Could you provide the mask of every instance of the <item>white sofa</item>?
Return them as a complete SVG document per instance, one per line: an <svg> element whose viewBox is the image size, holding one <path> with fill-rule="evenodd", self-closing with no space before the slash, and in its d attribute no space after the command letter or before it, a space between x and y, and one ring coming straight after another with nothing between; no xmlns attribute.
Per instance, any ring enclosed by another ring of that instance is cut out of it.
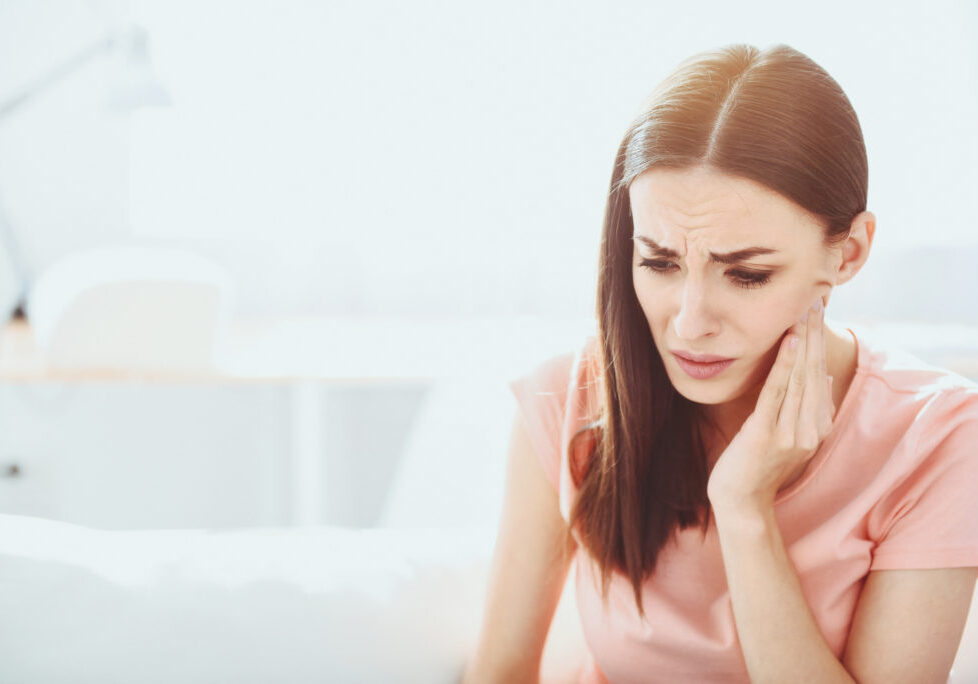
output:
<svg viewBox="0 0 978 684"><path fill-rule="evenodd" d="M0 681L30 684L118 684L249 682L391 682L457 682L477 631L492 539L484 530L356 530L333 527L281 529L108 531L26 516L1 515L0 532Z"/></svg>
<svg viewBox="0 0 978 684"><path fill-rule="evenodd" d="M361 682L456 683L478 635L504 474L503 452L514 405L504 385L492 380L482 398L495 408L473 404L470 384L444 384L432 393L423 409L378 528L361 530L337 527L110 531L26 516L0 515L0 682L50 684L250 683ZM572 682L584 649L569 580L544 653L543 682ZM978 682L978 602L976 598L951 680L956 683Z"/></svg>

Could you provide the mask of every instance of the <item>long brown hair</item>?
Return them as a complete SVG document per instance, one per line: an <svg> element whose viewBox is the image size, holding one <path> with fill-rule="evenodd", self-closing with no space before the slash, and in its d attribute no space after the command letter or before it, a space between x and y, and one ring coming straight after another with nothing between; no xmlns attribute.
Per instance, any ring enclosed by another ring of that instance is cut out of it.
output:
<svg viewBox="0 0 978 684"><path fill-rule="evenodd" d="M849 100L835 80L807 56L782 44L762 51L753 46L737 44L695 55L682 63L653 92L627 130L615 157L605 212L599 258L597 305L599 351L594 381L601 394L599 415L575 436L568 448L571 474L578 491L569 515L568 542L573 528L601 571L603 596L606 600L612 571L630 578L640 615L644 617L640 585L654 570L659 552L674 532L696 525L706 534L711 516L706 490L709 475L706 450L698 427L705 418L699 405L680 395L671 384L634 291L632 279L633 227L628 194L629 184L641 173L654 167L680 169L701 166L754 181L773 190L808 211L823 227L826 247L846 239L853 218L866 209L868 166L861 128Z"/></svg>

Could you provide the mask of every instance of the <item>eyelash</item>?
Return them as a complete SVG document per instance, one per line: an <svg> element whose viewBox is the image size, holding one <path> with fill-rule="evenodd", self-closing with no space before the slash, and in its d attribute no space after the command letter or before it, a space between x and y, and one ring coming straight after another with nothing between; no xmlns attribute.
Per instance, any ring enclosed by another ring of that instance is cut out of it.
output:
<svg viewBox="0 0 978 684"><path fill-rule="evenodd" d="M732 275L732 279L737 286L746 289L751 289L763 286L770 280L771 272L764 272L737 270L730 270L727 275ZM676 265L671 262L659 260L643 259L639 265L655 273L663 275L669 273L662 267Z"/></svg>

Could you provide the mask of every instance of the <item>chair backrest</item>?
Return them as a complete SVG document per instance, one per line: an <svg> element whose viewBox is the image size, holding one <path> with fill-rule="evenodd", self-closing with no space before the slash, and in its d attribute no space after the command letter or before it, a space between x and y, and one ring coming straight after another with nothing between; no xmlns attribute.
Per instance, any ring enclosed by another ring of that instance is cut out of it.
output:
<svg viewBox="0 0 978 684"><path fill-rule="evenodd" d="M507 449L516 402L504 380L499 378L468 377L439 381L430 391L409 435L378 525L382 527L496 527L501 513Z"/></svg>

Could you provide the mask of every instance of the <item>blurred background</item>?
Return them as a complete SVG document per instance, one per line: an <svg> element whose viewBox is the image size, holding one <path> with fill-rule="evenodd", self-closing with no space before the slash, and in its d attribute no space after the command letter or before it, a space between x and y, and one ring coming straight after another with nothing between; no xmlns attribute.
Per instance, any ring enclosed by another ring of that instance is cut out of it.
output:
<svg viewBox="0 0 978 684"><path fill-rule="evenodd" d="M598 239L613 154L626 126L647 93L686 56L729 43L790 44L819 62L844 88L860 117L870 162L869 208L879 218L872 256L859 277L833 294L828 317L873 329L930 361L978 378L978 132L978 7L972 2L824 2L804 12L780 2L392 2L216 2L0 0L0 305L27 313L7 326L0 349L0 510L111 528L337 524L356 526L496 525L501 503L505 451L514 405L505 382L554 354L573 351L592 328Z"/></svg>

